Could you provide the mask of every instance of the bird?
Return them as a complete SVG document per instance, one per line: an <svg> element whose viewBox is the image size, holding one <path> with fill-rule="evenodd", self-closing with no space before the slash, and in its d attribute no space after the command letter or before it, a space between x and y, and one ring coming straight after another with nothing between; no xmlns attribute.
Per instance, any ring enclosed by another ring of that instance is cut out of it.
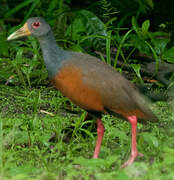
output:
<svg viewBox="0 0 174 180"><path fill-rule="evenodd" d="M60 47L57 43L50 26L42 17L30 17L23 26L10 35L7 39L8 41L17 39L26 36L34 36L39 42L48 74L49 79L56 89L60 91L63 95L67 97L74 103L83 109L95 116L97 129L97 138L93 158L99 158L100 149L105 129L101 119L102 114L110 114L128 120L131 125L131 153L129 158L121 167L123 168L133 163L137 156L142 156L144 155L137 150L136 137L137 121L140 120L145 123L149 121L157 123L158 119L151 110L147 101L139 92L133 83L129 81L114 68L97 58L88 54L66 50Z"/></svg>

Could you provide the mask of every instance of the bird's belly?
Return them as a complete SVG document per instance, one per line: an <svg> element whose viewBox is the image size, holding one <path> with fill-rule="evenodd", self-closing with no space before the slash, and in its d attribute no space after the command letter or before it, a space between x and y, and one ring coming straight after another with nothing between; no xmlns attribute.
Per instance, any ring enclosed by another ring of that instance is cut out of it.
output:
<svg viewBox="0 0 174 180"><path fill-rule="evenodd" d="M64 68L60 70L54 78L52 78L52 81L55 86L58 90L62 92L62 94L69 98L73 102L82 108L87 109L85 110L104 111L104 107L103 105L101 96L99 92L93 87L89 86L83 82L82 75L81 71L78 68L70 66L65 66Z"/></svg>

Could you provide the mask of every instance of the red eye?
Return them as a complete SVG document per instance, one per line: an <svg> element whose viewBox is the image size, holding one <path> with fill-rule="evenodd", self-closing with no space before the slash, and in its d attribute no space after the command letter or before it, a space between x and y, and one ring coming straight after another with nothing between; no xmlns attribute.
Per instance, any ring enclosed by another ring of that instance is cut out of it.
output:
<svg viewBox="0 0 174 180"><path fill-rule="evenodd" d="M32 27L36 29L39 27L40 27L40 22L34 22L33 24L32 22Z"/></svg>

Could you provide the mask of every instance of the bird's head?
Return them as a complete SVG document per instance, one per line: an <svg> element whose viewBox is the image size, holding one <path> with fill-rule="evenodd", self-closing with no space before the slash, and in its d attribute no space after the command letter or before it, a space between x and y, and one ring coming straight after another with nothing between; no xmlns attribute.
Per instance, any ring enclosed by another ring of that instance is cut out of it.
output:
<svg viewBox="0 0 174 180"><path fill-rule="evenodd" d="M19 29L10 35L7 39L8 40L12 40L22 37L28 36L30 35L38 38L46 35L50 32L51 28L50 27L43 18L39 17L32 17L34 18L29 18L25 24Z"/></svg>

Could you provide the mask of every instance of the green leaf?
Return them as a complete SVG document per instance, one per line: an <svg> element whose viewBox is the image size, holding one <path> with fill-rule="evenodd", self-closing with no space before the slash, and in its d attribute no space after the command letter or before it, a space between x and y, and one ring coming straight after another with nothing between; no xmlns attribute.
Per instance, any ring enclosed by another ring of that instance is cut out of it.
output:
<svg viewBox="0 0 174 180"><path fill-rule="evenodd" d="M87 28L91 30L94 33L92 34L104 35L102 36L107 36L107 34L105 30L104 24L96 15L89 11L85 10L81 10L80 12L79 10L79 14L87 21L85 23Z"/></svg>
<svg viewBox="0 0 174 180"><path fill-rule="evenodd" d="M113 136L117 137L121 140L126 141L128 140L127 134L126 136L125 132L122 131L117 128L116 127L115 132L112 132L113 134ZM117 132L116 134L113 133Z"/></svg>
<svg viewBox="0 0 174 180"><path fill-rule="evenodd" d="M85 28L85 24L84 26L83 20L82 18L78 16L69 27L68 27L66 32L65 35L71 36L71 37L73 41L78 40L80 40L82 35L85 31L86 30Z"/></svg>
<svg viewBox="0 0 174 180"><path fill-rule="evenodd" d="M141 82L142 84L143 82L140 72L141 67L140 64L131 64L131 66L140 80Z"/></svg>
<svg viewBox="0 0 174 180"><path fill-rule="evenodd" d="M169 147L164 147L164 149L163 149L165 153L166 154L170 155L174 157L174 149Z"/></svg>
<svg viewBox="0 0 174 180"><path fill-rule="evenodd" d="M81 157L79 157L75 159L74 162L76 164L80 164L82 166L90 168L102 167L106 165L107 163L107 161L103 159L88 159Z"/></svg>
<svg viewBox="0 0 174 180"><path fill-rule="evenodd" d="M152 8L154 7L154 3L153 0L145 0L145 1L148 5L149 6Z"/></svg>
<svg viewBox="0 0 174 180"><path fill-rule="evenodd" d="M151 41L153 45L154 49L158 55L161 55L164 51L166 47L166 46L170 40L171 39L165 38L153 38L155 39L151 39L153 40Z"/></svg>
<svg viewBox="0 0 174 180"><path fill-rule="evenodd" d="M117 173L116 180L131 180L131 178L125 173L127 172L122 171L118 171Z"/></svg>
<svg viewBox="0 0 174 180"><path fill-rule="evenodd" d="M0 43L1 41L0 46L0 55L3 56L7 56L8 54L8 46L7 42L5 38L5 33L1 32L0 33Z"/></svg>
<svg viewBox="0 0 174 180"><path fill-rule="evenodd" d="M139 38L139 36L138 36L134 34L130 36L132 37L130 38L131 40L130 41L134 46L136 48L141 52L147 54L147 55L151 55L150 49L149 48L145 42L145 41Z"/></svg>
<svg viewBox="0 0 174 180"><path fill-rule="evenodd" d="M164 158L165 156L164 160L164 164L170 166L173 164L174 160L174 149L169 147L164 147Z"/></svg>
<svg viewBox="0 0 174 180"><path fill-rule="evenodd" d="M148 142L149 144L155 147L158 147L159 145L158 140L152 133L144 132L146 133L141 133L141 137L143 137L144 141Z"/></svg>
<svg viewBox="0 0 174 180"><path fill-rule="evenodd" d="M147 20L143 22L142 27L142 31L147 32L148 32L148 30L150 26L150 22L151 21Z"/></svg>
<svg viewBox="0 0 174 180"><path fill-rule="evenodd" d="M6 18L11 16L17 12L21 9L29 5L29 4L34 2L34 0L27 0L23 2L18 5L14 8L9 11L7 11L7 13L3 16Z"/></svg>
<svg viewBox="0 0 174 180"><path fill-rule="evenodd" d="M81 10L76 13L76 17L75 18L71 24L67 29L66 33L66 36L71 36L71 37L73 41L77 41L81 42L81 39L86 36L92 35L96 35L107 36L107 35L104 24L96 15L89 11L85 10ZM91 37L85 40L85 41L89 40L91 44L91 41L94 45L98 45L99 42L101 43L101 38L98 42L98 38Z"/></svg>
<svg viewBox="0 0 174 180"><path fill-rule="evenodd" d="M111 56L110 51L111 47L110 49L111 45L111 37L112 31L108 31L107 33L106 46L106 53L107 63L111 65Z"/></svg>
<svg viewBox="0 0 174 180"><path fill-rule="evenodd" d="M171 48L164 52L164 54L162 56L163 59L171 63L174 63L174 47Z"/></svg>
<svg viewBox="0 0 174 180"><path fill-rule="evenodd" d="M138 34L139 33L138 30L139 26L138 28L138 24L135 17L133 15L132 20L132 26L136 33Z"/></svg>

